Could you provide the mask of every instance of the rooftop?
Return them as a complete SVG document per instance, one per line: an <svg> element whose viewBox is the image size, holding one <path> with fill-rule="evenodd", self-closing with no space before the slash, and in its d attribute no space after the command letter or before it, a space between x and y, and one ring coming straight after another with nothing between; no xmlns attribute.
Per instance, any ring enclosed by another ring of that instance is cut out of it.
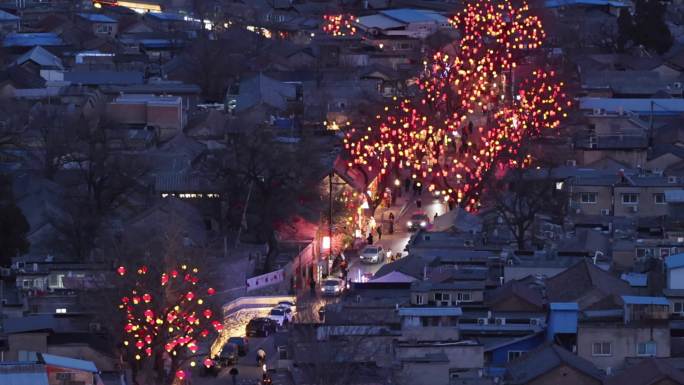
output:
<svg viewBox="0 0 684 385"><path fill-rule="evenodd" d="M637 296L625 296L621 296L624 303L630 305L651 305L670 306L670 304L666 297L661 297Z"/></svg>
<svg viewBox="0 0 684 385"><path fill-rule="evenodd" d="M78 16L82 18L91 22L98 23L117 23L117 21L116 20L105 15L93 13L79 13Z"/></svg>
<svg viewBox="0 0 684 385"><path fill-rule="evenodd" d="M400 307L399 310L399 316L415 316L419 317L436 316L460 316L463 314L461 308L457 307Z"/></svg>
<svg viewBox="0 0 684 385"><path fill-rule="evenodd" d="M522 356L507 365L507 384L526 384L558 367L562 365L567 365L580 372L601 382L604 376L603 372L598 369L590 362L572 353L557 345L553 345L547 344Z"/></svg>
<svg viewBox="0 0 684 385"><path fill-rule="evenodd" d="M46 46L60 46L64 45L64 41L55 33L9 33L3 41L3 47L11 48L12 47L23 47Z"/></svg>

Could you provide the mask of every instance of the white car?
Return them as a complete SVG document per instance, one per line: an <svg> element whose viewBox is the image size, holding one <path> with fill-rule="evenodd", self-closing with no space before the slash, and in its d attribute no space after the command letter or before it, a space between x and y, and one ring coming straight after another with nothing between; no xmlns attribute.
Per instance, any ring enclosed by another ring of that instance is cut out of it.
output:
<svg viewBox="0 0 684 385"><path fill-rule="evenodd" d="M382 246L367 245L369 246L364 247L360 253L360 258L361 262L368 263L379 263L385 260L385 252Z"/></svg>
<svg viewBox="0 0 684 385"><path fill-rule="evenodd" d="M292 309L278 306L272 309L269 313L268 318L276 322L279 327L283 327L288 323L292 321Z"/></svg>
<svg viewBox="0 0 684 385"><path fill-rule="evenodd" d="M330 295L334 296L342 294L344 290L344 282L340 279L331 277L324 280L321 287L321 290L324 295Z"/></svg>

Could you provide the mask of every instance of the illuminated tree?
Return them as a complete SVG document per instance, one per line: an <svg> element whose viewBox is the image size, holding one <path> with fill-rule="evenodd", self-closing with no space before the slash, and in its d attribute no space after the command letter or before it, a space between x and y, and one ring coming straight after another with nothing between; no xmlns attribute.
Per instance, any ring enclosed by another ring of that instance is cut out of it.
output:
<svg viewBox="0 0 684 385"><path fill-rule="evenodd" d="M351 14L332 14L330 15L323 15L323 24L322 26L323 32L334 37L351 36L356 35L357 29L354 24L356 21L356 17Z"/></svg>
<svg viewBox="0 0 684 385"><path fill-rule="evenodd" d="M143 265L130 272L124 265L117 268L121 286L125 288L118 307L123 317L122 329L123 337L123 349L129 361L139 369L142 361L148 360L154 363L165 360L171 363L170 372L176 379L183 380L187 374L188 366L192 367L200 365L211 366L215 363L200 351L200 345L206 348L211 342L210 336L221 332L223 326L216 311L211 308L208 298L215 294L215 289L204 287L200 281L197 268L183 264L177 268L164 272L159 276L153 276L149 268ZM158 367L160 375L164 371Z"/></svg>
<svg viewBox="0 0 684 385"><path fill-rule="evenodd" d="M460 41L444 50L437 52L423 62L424 68L419 81L420 94L416 101L408 100L397 101L384 108L384 113L377 116L377 124L364 130L354 129L345 137L345 148L351 159L350 164L371 171L375 167L380 167L380 177L385 178L394 171L408 169L413 179L430 180L429 190L472 211L478 209L483 180L499 165L499 155L518 151L520 144L528 138L540 135L543 129L557 128L568 104L562 91L563 83L554 82L555 73L537 70L517 85L519 90L515 98L511 97L507 90L512 89L513 73L520 59L540 47L545 34L540 19L531 14L526 2L503 1L499 2L470 0L450 22L459 33Z"/></svg>

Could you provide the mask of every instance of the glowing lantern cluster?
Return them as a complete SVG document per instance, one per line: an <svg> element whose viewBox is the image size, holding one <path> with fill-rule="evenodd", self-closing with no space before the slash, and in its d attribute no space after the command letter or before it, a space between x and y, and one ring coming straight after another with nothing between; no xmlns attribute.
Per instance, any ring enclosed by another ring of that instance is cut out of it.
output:
<svg viewBox="0 0 684 385"><path fill-rule="evenodd" d="M119 308L124 315L125 323L123 327L124 337L124 345L136 360L152 356L156 346L163 346L165 351L172 356L193 355L198 351L199 339L209 337L209 327L220 332L222 325L215 317L214 312L204 304L204 300L196 293L205 292L198 287L199 279L197 275L198 269L184 265L179 268L185 274L180 274L177 269L161 274L161 281L149 280L147 266L141 266L133 271L134 285L129 294L121 298ZM179 368L176 372L176 378L183 380L186 376L186 372ZM124 266L117 268L117 273L123 278L128 272ZM207 288L206 293L212 296L215 292L214 288ZM205 365L213 365L213 360L201 362ZM153 295L146 291L157 293Z"/></svg>
<svg viewBox="0 0 684 385"><path fill-rule="evenodd" d="M350 14L337 14L333 15L323 15L323 23L322 30L327 34L335 37L346 36L352 36L356 34L357 30L356 26L354 25L356 18Z"/></svg>
<svg viewBox="0 0 684 385"><path fill-rule="evenodd" d="M429 190L472 211L477 209L483 182L492 171L503 162L504 155L517 153L526 138L541 135L543 129L558 128L565 109L570 105L562 84L554 80L555 73L537 70L517 85L516 97L509 94L512 73L518 66L518 61L532 50L540 48L545 35L540 19L529 14L529 7L524 1L516 7L508 0L497 1L469 0L461 11L450 21L461 37L459 42L423 61L424 69L419 80L420 95L417 101L396 100L376 117L377 125L366 129L352 129L345 135L344 146L350 159L349 166L356 166L385 176L393 170L409 170L414 180L430 180Z"/></svg>

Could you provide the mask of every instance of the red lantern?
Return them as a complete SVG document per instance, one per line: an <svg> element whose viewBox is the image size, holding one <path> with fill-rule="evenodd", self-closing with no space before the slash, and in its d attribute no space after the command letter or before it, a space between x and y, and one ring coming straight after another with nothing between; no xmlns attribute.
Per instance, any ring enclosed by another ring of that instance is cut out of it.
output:
<svg viewBox="0 0 684 385"><path fill-rule="evenodd" d="M119 266L117 269L117 273L121 276L125 275L126 271L126 268L123 266Z"/></svg>
<svg viewBox="0 0 684 385"><path fill-rule="evenodd" d="M215 294L216 292L217 291L213 288L211 287L207 289L207 294L210 295L210 296Z"/></svg>
<svg viewBox="0 0 684 385"><path fill-rule="evenodd" d="M192 292L188 292L185 296L185 297L188 301L192 301L193 297L194 299L194 294Z"/></svg>
<svg viewBox="0 0 684 385"><path fill-rule="evenodd" d="M203 312L204 317L208 319L211 318L212 315L212 311L209 309L205 309Z"/></svg>
<svg viewBox="0 0 684 385"><path fill-rule="evenodd" d="M185 379L186 375L183 369L176 371L176 378L177 378L182 381L183 380Z"/></svg>
<svg viewBox="0 0 684 385"><path fill-rule="evenodd" d="M152 302L151 301L152 298L150 294L146 293L142 296L143 301L146 303Z"/></svg>

